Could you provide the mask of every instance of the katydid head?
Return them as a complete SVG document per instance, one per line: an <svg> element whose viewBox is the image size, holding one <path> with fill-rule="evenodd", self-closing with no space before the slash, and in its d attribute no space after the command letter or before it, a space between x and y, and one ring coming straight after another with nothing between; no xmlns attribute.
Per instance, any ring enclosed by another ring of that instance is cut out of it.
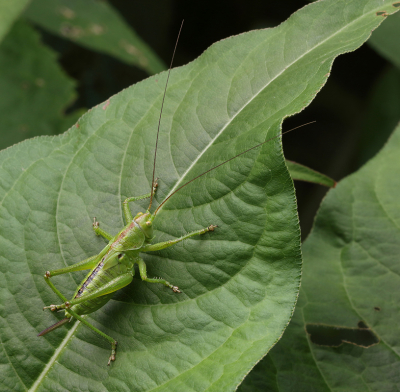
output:
<svg viewBox="0 0 400 392"><path fill-rule="evenodd" d="M140 227L145 235L146 239L151 239L154 237L153 232L153 222L154 216L149 212L145 212L147 213L139 213L135 216L134 220Z"/></svg>

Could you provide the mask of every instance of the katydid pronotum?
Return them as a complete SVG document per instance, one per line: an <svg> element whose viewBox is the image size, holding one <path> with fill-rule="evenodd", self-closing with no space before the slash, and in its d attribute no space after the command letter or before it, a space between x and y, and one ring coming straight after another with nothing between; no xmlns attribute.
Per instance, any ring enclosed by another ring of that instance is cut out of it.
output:
<svg viewBox="0 0 400 392"><path fill-rule="evenodd" d="M161 118L168 82L176 47L176 45L168 73L161 108L155 146L152 185L150 193L136 197L129 197L122 203L126 226L117 234L113 236L101 229L95 217L93 224L95 234L103 237L109 242L100 253L68 267L54 270L46 271L44 277L46 282L63 303L59 305L51 305L43 308L53 311L65 310L65 318L40 332L38 336L42 336L63 325L75 318L106 339L111 343L112 351L108 361L108 365L115 360L116 354L117 341L92 325L82 316L93 312L105 305L111 298L115 292L131 283L135 272L134 267L137 263L141 279L150 283L160 283L171 289L176 293L181 293L178 287L161 278L148 278L145 261L138 255L143 252L159 251L192 237L214 230L218 226L211 224L205 228L191 232L173 240L152 244L153 236L153 223L159 210L166 202L170 198L181 189L198 178L245 153L266 143L274 138L269 139L251 148L208 170L181 186L172 193L151 214L151 208L155 191L158 185L155 176L157 147ZM77 288L71 300L69 300L55 287L50 278L57 275L83 270L91 270ZM133 217L128 203L150 197L149 207L145 213L139 212Z"/></svg>

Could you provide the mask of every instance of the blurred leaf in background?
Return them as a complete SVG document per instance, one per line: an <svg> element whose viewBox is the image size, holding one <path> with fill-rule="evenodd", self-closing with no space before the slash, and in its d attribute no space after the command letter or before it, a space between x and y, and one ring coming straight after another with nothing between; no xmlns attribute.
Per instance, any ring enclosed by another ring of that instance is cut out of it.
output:
<svg viewBox="0 0 400 392"><path fill-rule="evenodd" d="M399 335L400 271L399 259L400 249L400 206L397 199L400 189L400 126L398 126L387 144L380 153L357 172L340 182L336 189L330 190L318 213L313 231L303 245L304 264L302 284L299 300L292 320L283 337L263 361L257 365L245 380L239 390L256 392L265 390L286 392L319 391L395 391L400 385ZM347 341L340 345L327 334L328 330L321 332L321 338L325 338L324 345L313 343L305 331L311 332L310 326L356 329L360 323L371 330L373 341L367 349L362 346L363 336L360 340L348 336Z"/></svg>
<svg viewBox="0 0 400 392"><path fill-rule="evenodd" d="M71 126L83 112L80 112L65 115L65 110L77 95L74 90L75 82L69 77L65 73L56 61L57 56L55 52L41 43L38 33L26 22L18 21L13 27L0 45L0 148L2 149L30 137L41 135L51 135L63 132Z"/></svg>
<svg viewBox="0 0 400 392"><path fill-rule="evenodd" d="M25 16L34 23L52 33L73 41L90 49L108 54L120 60L143 69L149 74L157 73L166 69L165 65L152 50L123 19L107 2L91 0L34 0L25 12Z"/></svg>
<svg viewBox="0 0 400 392"><path fill-rule="evenodd" d="M85 106L70 106L77 97L75 90L76 84L58 64L56 52L41 42L39 33L35 31L31 25L21 20L10 31L0 46L0 150L27 138L40 135L56 135L66 130L86 111ZM50 32L83 45L91 49L110 54L121 60L144 69L150 74L165 69L165 65L123 20L113 8L105 2L89 1L33 0L24 13L24 17ZM11 27L13 22L29 2L0 2L0 7L4 8L0 14L4 19L0 24L5 34Z"/></svg>

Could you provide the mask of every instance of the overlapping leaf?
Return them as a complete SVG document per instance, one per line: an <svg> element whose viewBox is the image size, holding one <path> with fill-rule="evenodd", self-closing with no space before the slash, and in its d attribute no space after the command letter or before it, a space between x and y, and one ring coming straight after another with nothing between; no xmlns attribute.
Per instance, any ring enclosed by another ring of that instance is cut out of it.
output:
<svg viewBox="0 0 400 392"><path fill-rule="evenodd" d="M43 134L51 135L60 133L72 124L79 116L75 113L65 116L63 112L73 99L75 95L73 82L63 71L58 64L55 53L40 42L38 33L28 24L22 21L18 21L1 44L0 49L0 150L27 138Z"/></svg>
<svg viewBox="0 0 400 392"><path fill-rule="evenodd" d="M396 390L400 384L400 369L398 341L399 327L398 313L399 294L398 259L400 239L400 209L397 201L400 185L397 174L400 169L400 127L397 127L389 142L379 154L356 173L340 182L335 190L330 191L323 203L317 217L314 230L304 244L304 274L299 302L292 320L283 337L266 358L253 371L241 387L241 391L254 390L261 391L270 386L273 391L341 391L345 390L360 391L387 391ZM312 332L309 325L335 328L352 330L352 336L348 336L341 345L321 328L321 337L325 339L324 345L313 343L314 338L306 335L305 330Z"/></svg>
<svg viewBox="0 0 400 392"><path fill-rule="evenodd" d="M136 66L144 70L150 75L164 70L166 66L151 49L107 2L89 0L85 1L77 0L34 0L24 14L28 19L54 34L73 41L90 49L109 54L125 62Z"/></svg>

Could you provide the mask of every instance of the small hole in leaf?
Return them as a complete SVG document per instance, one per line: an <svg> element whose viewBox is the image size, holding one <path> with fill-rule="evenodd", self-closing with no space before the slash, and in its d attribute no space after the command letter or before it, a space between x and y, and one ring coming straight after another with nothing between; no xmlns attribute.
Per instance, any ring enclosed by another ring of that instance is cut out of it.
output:
<svg viewBox="0 0 400 392"><path fill-rule="evenodd" d="M332 347L338 347L345 343L353 344L362 347L367 348L379 343L379 338L368 328L364 322L360 321L357 328L351 328L332 326L317 324L306 324L306 331L310 336L310 340L315 344Z"/></svg>
<svg viewBox="0 0 400 392"><path fill-rule="evenodd" d="M379 307L374 307L374 310L377 311L381 311L381 308Z"/></svg>
<svg viewBox="0 0 400 392"><path fill-rule="evenodd" d="M379 11L375 13L377 14L375 15L380 16L386 16L384 17L388 16L387 12L385 11Z"/></svg>
<svg viewBox="0 0 400 392"><path fill-rule="evenodd" d="M394 8L395 7L397 7L395 8L400 7L400 2L397 2L392 4Z"/></svg>

